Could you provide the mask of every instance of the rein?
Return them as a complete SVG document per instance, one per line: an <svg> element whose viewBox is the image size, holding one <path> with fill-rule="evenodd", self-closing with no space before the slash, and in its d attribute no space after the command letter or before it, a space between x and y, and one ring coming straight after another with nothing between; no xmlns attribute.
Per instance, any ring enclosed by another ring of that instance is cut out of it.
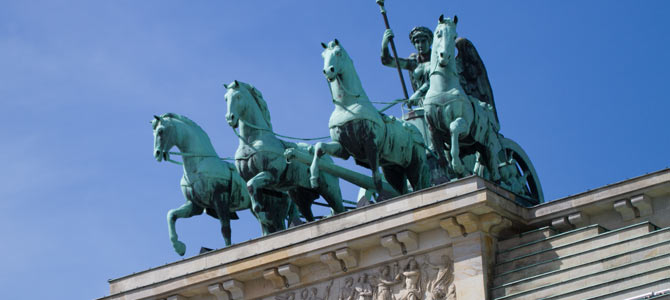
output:
<svg viewBox="0 0 670 300"><path fill-rule="evenodd" d="M224 158L221 158L216 155L208 154L210 155L185 152L166 152L171 155L176 155L184 157L216 157L225 161L232 160L234 159L228 157ZM168 157L166 161L179 165L183 165L183 162L175 161Z"/></svg>
<svg viewBox="0 0 670 300"><path fill-rule="evenodd" d="M343 75L339 74L335 76L338 83L344 92L354 97L354 98L358 98L362 95L359 94L357 95L349 91L343 83L341 78L342 76ZM331 93L332 95L332 91L331 89Z"/></svg>
<svg viewBox="0 0 670 300"><path fill-rule="evenodd" d="M269 129L260 127L260 126L252 124L252 123L246 121L243 123L248 126L255 129L268 132L276 136L285 138L289 139L307 141L322 140L330 138L330 136L326 136L311 138L304 138L288 136L280 134L277 133Z"/></svg>
<svg viewBox="0 0 670 300"><path fill-rule="evenodd" d="M240 135L236 129L236 128L231 127L231 128L235 134L241 141L256 152L267 152L276 154L282 156L284 156L284 153L277 152L268 150L259 150L257 149L252 145L243 137Z"/></svg>

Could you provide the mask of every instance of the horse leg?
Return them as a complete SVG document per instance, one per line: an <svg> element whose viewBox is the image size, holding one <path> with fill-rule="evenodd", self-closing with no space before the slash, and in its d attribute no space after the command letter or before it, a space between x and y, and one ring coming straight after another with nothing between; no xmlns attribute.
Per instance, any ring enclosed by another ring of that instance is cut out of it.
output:
<svg viewBox="0 0 670 300"><path fill-rule="evenodd" d="M438 157L438 166L439 170L438 176L434 177L435 184L439 184L448 181L449 174L448 170L449 166L449 160L446 156L445 151L445 143L441 135L436 128L432 127L429 122L429 130L431 133L434 150Z"/></svg>
<svg viewBox="0 0 670 300"><path fill-rule="evenodd" d="M341 192L339 185L338 178L326 173L319 177L322 181L318 189L318 193L324 198L334 212L334 214L338 214L345 211L343 204Z"/></svg>
<svg viewBox="0 0 670 300"><path fill-rule="evenodd" d="M276 181L274 176L268 171L264 171L257 174L247 182L247 189L251 197L252 203L252 210L256 213L258 218L261 223L267 223L268 221L266 214L263 207L264 206L263 199L262 195L259 195L259 190L267 186Z"/></svg>
<svg viewBox="0 0 670 300"><path fill-rule="evenodd" d="M370 168L372 172L372 177L375 187L380 199L380 201L384 199L388 198L386 194L383 189L382 180L381 174L378 168L379 166L379 151L377 146L374 141L370 140L366 140L364 148L366 158Z"/></svg>
<svg viewBox="0 0 670 300"><path fill-rule="evenodd" d="M397 166L389 166L385 167L381 167L385 178L391 186L402 194L407 194L407 186L406 182L407 178L404 173L402 168Z"/></svg>
<svg viewBox="0 0 670 300"><path fill-rule="evenodd" d="M468 125L466 119L459 117L450 123L451 141L451 146L450 153L452 157L451 161L452 167L456 173L462 176L465 172L465 168L460 156L459 142L459 138L463 135L467 133L468 129Z"/></svg>
<svg viewBox="0 0 670 300"><path fill-rule="evenodd" d="M194 204L190 200L178 208L169 210L167 214L168 227L169 231L169 236L175 250L182 257L185 253L186 247L184 243L178 240L178 236L175 228L176 220L180 218L188 218L193 216L202 214L203 208Z"/></svg>
<svg viewBox="0 0 670 300"><path fill-rule="evenodd" d="M288 206L287 217L288 228L289 228L303 224L302 220L300 218L300 214L296 205L290 199L286 198L285 200Z"/></svg>
<svg viewBox="0 0 670 300"><path fill-rule="evenodd" d="M429 187L431 183L431 173L423 147L419 147L415 145L412 151L412 161L410 165L405 168L405 173L414 191L417 191Z"/></svg>
<svg viewBox="0 0 670 300"><path fill-rule="evenodd" d="M311 208L311 203L313 199L308 199L310 198L299 190L301 188L294 188L296 189L289 190L288 193L291 199L296 205L298 209L305 219L309 222L314 221L314 217Z"/></svg>
<svg viewBox="0 0 670 300"><path fill-rule="evenodd" d="M223 205L229 201L222 199L221 203L215 201L215 207L221 226L221 232L225 242L226 246L231 246L231 233L230 218L230 214L228 210L228 205ZM220 196L223 198L224 196Z"/></svg>
<svg viewBox="0 0 670 300"><path fill-rule="evenodd" d="M314 155L312 163L310 166L310 184L312 188L316 189L319 185L319 171L318 162L319 158L325 154L338 157L346 160L349 156L339 142L334 141L327 143L319 142L315 145L314 150Z"/></svg>

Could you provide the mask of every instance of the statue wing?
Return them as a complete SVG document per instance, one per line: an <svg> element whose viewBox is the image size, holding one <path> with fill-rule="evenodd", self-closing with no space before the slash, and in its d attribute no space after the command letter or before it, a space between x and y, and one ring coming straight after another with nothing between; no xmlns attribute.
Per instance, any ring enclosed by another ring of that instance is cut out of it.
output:
<svg viewBox="0 0 670 300"><path fill-rule="evenodd" d="M456 47L458 50L458 55L456 58L459 68L460 82L465 91L469 96L474 97L490 105L493 109L495 120L499 128L499 121L491 87L488 77L486 69L476 49L472 43L465 38L459 37L456 41Z"/></svg>

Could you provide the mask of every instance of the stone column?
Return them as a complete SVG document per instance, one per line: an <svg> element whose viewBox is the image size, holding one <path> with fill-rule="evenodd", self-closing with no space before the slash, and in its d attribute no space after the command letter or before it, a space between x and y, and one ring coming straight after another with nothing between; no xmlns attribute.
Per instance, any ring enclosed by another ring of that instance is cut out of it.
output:
<svg viewBox="0 0 670 300"><path fill-rule="evenodd" d="M489 213L482 215L477 215L473 213L465 213L454 217L447 218L440 221L440 226L447 231L453 240L454 282L456 289L457 299L489 299L488 294L489 282L495 262L495 252L496 236L503 229L511 225L509 220L495 213Z"/></svg>

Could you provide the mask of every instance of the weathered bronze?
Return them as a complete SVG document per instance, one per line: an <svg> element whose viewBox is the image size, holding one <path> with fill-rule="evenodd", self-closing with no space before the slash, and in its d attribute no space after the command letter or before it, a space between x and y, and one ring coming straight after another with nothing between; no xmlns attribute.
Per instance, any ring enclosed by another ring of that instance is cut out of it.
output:
<svg viewBox="0 0 670 300"><path fill-rule="evenodd" d="M300 222L298 210L308 222L315 219L310 207L319 196L324 197L333 214L345 211L339 184L341 178L361 187L358 205L366 205L374 192L380 200L423 189L431 185L472 175L481 176L521 196L523 204L536 204L543 201L542 189L536 172L528 156L518 144L502 135L491 88L485 66L472 43L456 34L457 16L452 19L441 16L434 33L425 27L415 27L410 34L410 39L417 51L406 59L398 59L383 0L375 0L381 9L386 28L382 42L381 63L398 70L407 97L401 69L409 70L414 94L408 99L395 100L392 105L407 101L408 107L417 106L400 120L384 114L373 106L363 88L350 57L337 39L323 45L323 71L335 106L328 123L331 142L321 142L311 145L284 141L273 131L268 107L260 91L249 84L237 81L226 85L227 121L239 139L234 165L223 161L217 156L205 132L188 118L175 114L156 116L152 123L154 131L154 155L157 160L171 160L168 155L175 154L183 156L184 173L181 185L187 203L167 213L172 246L182 256L186 246L177 239L175 220L200 214L204 211L221 221L221 229L226 245L230 245L230 219L238 218L234 211L250 208L259 221L265 234L286 228L286 221L293 224ZM334 164L330 155L345 159L353 157L356 163L371 170L371 178ZM447 279L432 283L435 295L451 293ZM416 293L410 279L405 287L408 300ZM405 277L413 279L415 263L405 266ZM367 279L362 278L352 289L367 290ZM445 261L443 266L432 266L442 273L450 263ZM182 152L168 152L174 145Z"/></svg>
<svg viewBox="0 0 670 300"><path fill-rule="evenodd" d="M413 28L410 33L409 38L417 51L416 53L412 53L408 59L399 59L393 41L394 33L390 28L386 16L386 12L383 5L384 0L377 0L377 3L381 6L386 25L386 29L383 36L382 43L381 61L383 65L396 68L401 75L401 79L406 98L408 98L400 69L405 69L409 71L411 84L414 91L407 104L410 108L415 105L422 106L422 100L429 88L428 71L431 55L432 32L428 28L420 26ZM390 44L394 54L393 59L390 55L388 45Z"/></svg>
<svg viewBox="0 0 670 300"><path fill-rule="evenodd" d="M427 166L423 140L417 128L406 122L382 114L372 105L364 91L351 59L336 38L327 45L322 43L324 63L323 72L328 82L335 107L329 121L330 134L333 141L329 143L316 143L314 159L311 168L311 178L312 186L319 186L318 177L318 158L325 153L345 159L353 156L357 164L370 168L377 192L383 192L382 179L377 167L381 166L387 181L401 194L407 193L407 180L415 191L428 187L430 183L430 173Z"/></svg>
<svg viewBox="0 0 670 300"><path fill-rule="evenodd" d="M246 189L246 183L240 176L233 165L220 159L216 153L207 134L196 123L184 116L172 113L168 113L160 116L154 116L152 123L154 138L154 156L157 161L168 160L171 147L177 147L180 151L179 155L183 156L183 167L184 171L181 181L181 190L187 202L180 207L169 211L167 215L168 226L170 239L176 252L180 255L184 255L187 246L179 240L175 228L176 219L187 218L205 213L220 220L222 234L227 245L231 245L231 238L230 219L238 219L236 211L252 208L252 200ZM263 195L271 198L275 205L273 213L260 215L252 211L259 221L264 235L269 233L278 231L286 228L285 222L290 213L294 213L293 218L298 218L286 195L276 193Z"/></svg>
<svg viewBox="0 0 670 300"><path fill-rule="evenodd" d="M261 199L256 191L266 189L281 192L287 192L307 221L313 221L314 217L311 210L311 204L321 195L336 214L344 211L343 203L338 178L326 173L310 178L310 172L309 167L303 164L288 164L284 155L285 149L294 148L309 152L311 146L300 143L292 143L278 139L273 132L269 111L260 91L249 84L236 81L225 86L228 90L225 96L227 103L226 121L234 130L239 127L239 145L235 154L235 165L242 177L247 181L246 186L253 199L253 209L259 216L263 217L265 206L274 205ZM310 185L310 179L319 184ZM324 160L331 160L327 156Z"/></svg>
<svg viewBox="0 0 670 300"><path fill-rule="evenodd" d="M432 144L439 157L439 165L445 168L457 178L476 174L510 188L517 194L542 202L543 195L536 171L527 155L516 143L503 137L499 132L500 127L487 74L483 64L472 43L463 38L457 39L456 27L458 17L451 19L440 16L434 35L429 71L429 88L423 102L425 117L431 132ZM466 155L475 155L474 167L470 168L462 161ZM454 51L458 48L458 58Z"/></svg>

